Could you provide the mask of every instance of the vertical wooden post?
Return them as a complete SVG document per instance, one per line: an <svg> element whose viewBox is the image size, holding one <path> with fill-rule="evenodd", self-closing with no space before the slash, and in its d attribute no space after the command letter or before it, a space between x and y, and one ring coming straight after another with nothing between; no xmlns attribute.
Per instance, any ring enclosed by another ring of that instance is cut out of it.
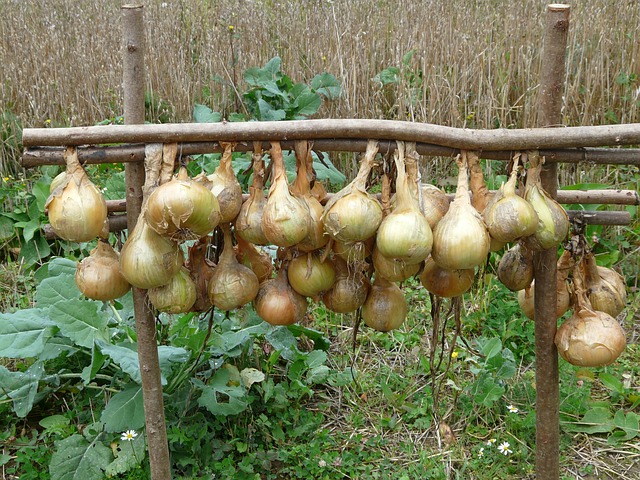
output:
<svg viewBox="0 0 640 480"><path fill-rule="evenodd" d="M534 254L535 290L535 337L536 369L536 479L541 480L558 480L559 476L559 388L558 355L554 340L557 327L556 312L556 274L557 248ZM540 100L537 123L538 127L547 127L558 126L561 122L562 92L565 74L565 60L570 7L564 4L551 4L547 6L546 22L541 67L540 92ZM557 191L557 174L555 162L544 165L541 177L543 188L555 198Z"/></svg>
<svg viewBox="0 0 640 480"><path fill-rule="evenodd" d="M134 311L136 324L138 355L141 373L146 429L151 475L152 480L171 480L171 475L164 411L163 394L158 355L155 318L149 306L145 290L133 288ZM144 124L145 102L144 35L143 6L122 4L122 12L124 47L123 71L124 107L124 124ZM125 164L126 185L127 221L129 232L133 230L140 214L143 198L142 188L145 178L144 165L140 162Z"/></svg>

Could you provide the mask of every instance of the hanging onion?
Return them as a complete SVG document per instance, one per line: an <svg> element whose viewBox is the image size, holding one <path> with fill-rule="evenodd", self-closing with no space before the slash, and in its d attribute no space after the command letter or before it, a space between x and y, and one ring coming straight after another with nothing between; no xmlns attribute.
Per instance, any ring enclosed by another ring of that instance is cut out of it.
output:
<svg viewBox="0 0 640 480"><path fill-rule="evenodd" d="M459 166L458 183L455 199L451 204L447 213L437 225L434 234L432 256L434 261L443 268L450 270L463 270L472 269L485 262L490 248L490 237L480 213L470 204L467 173L466 152L456 158L456 162Z"/></svg>
<svg viewBox="0 0 640 480"><path fill-rule="evenodd" d="M329 258L323 260L319 252L313 252L297 256L288 264L288 277L289 283L295 291L304 296L313 298L324 293L332 287L336 278L336 273L332 262Z"/></svg>
<svg viewBox="0 0 640 480"><path fill-rule="evenodd" d="M401 289L394 283L390 282L379 275L375 280L365 302L362 307L362 317L366 325L378 331L385 332L395 329L401 326L406 317L408 309L405 297Z"/></svg>
<svg viewBox="0 0 640 480"><path fill-rule="evenodd" d="M363 305L367 298L369 292L370 286L369 280L362 270L361 266L347 264L345 261L339 258L335 258L334 263L336 274L336 278L333 285L322 297L322 301L329 310L338 313L347 313L354 312Z"/></svg>
<svg viewBox="0 0 640 480"><path fill-rule="evenodd" d="M214 173L207 177L212 192L218 200L221 216L220 223L228 223L233 221L240 211L242 204L242 190L232 166L232 156L235 143L219 142L224 149L220 162Z"/></svg>
<svg viewBox="0 0 640 480"><path fill-rule="evenodd" d="M51 182L50 187L49 193L53 193L57 188L62 186L65 182L67 175L66 171L63 171L54 177Z"/></svg>
<svg viewBox="0 0 640 480"><path fill-rule="evenodd" d="M308 237L311 219L307 204L290 194L280 142L272 142L271 156L273 165L272 174L273 180L269 192L267 203L264 209L262 224L263 232L271 244L283 247L296 245Z"/></svg>
<svg viewBox="0 0 640 480"><path fill-rule="evenodd" d="M208 291L210 300L213 305L223 311L229 311L240 307L252 301L257 295L259 284L257 276L250 268L238 263L233 246L230 224L223 224L221 227L224 234L224 245L223 250L209 283Z"/></svg>
<svg viewBox="0 0 640 480"><path fill-rule="evenodd" d="M185 167L181 167L177 176L155 189L149 196L146 205L145 218L149 226L159 234L179 242L184 240L197 239L211 232L217 225L221 217L219 205L217 200L213 193L202 184L189 178Z"/></svg>
<svg viewBox="0 0 640 480"><path fill-rule="evenodd" d="M189 248L187 261L185 266L188 269L196 287L196 300L190 311L199 312L203 312L208 310L212 305L208 293L209 282L213 274L215 267L215 263L209 259L207 255L210 243L211 236L205 236L200 239Z"/></svg>
<svg viewBox="0 0 640 480"><path fill-rule="evenodd" d="M249 198L243 203L235 222L235 227L236 237L240 237L249 242L255 245L267 245L268 241L262 228L262 218L267 201L264 191L264 177L265 173L260 142L254 142L255 151L252 156L253 176L252 184L249 189Z"/></svg>
<svg viewBox="0 0 640 480"><path fill-rule="evenodd" d="M77 152L75 147L67 147L63 155L66 163L66 174L63 179L58 180L59 184L51 193L44 205L52 228L59 237L65 240L77 242L85 242L96 238L100 233L107 219L107 208L105 200L101 192L90 180L78 160Z"/></svg>
<svg viewBox="0 0 640 480"><path fill-rule="evenodd" d="M248 242L237 235L236 240L237 240L236 257L240 263L252 269L256 275L260 283L272 277L273 269L273 265L271 257L269 254L261 250L251 243Z"/></svg>
<svg viewBox="0 0 640 480"><path fill-rule="evenodd" d="M326 232L335 240L352 243L364 241L374 236L382 220L382 208L377 199L367 193L366 186L378 149L378 141L370 140L363 158L361 162L359 171L355 179L331 198L325 206L322 218Z"/></svg>
<svg viewBox="0 0 640 480"><path fill-rule="evenodd" d="M332 248L335 255L336 255L348 263L361 262L365 261L372 253L375 238L373 237L363 242L341 242L333 239Z"/></svg>
<svg viewBox="0 0 640 480"><path fill-rule="evenodd" d="M524 289L530 286L534 278L533 259L533 252L528 249L522 243L518 243L508 250L501 258L497 268L497 275L499 280L510 290L516 292Z"/></svg>
<svg viewBox="0 0 640 480"><path fill-rule="evenodd" d="M77 286L82 293L89 298L96 300L108 301L113 300L122 296L130 290L130 285L122 275L120 270L119 255L106 240L100 239L96 247L90 253L90 255L77 264L76 268L75 279Z"/></svg>
<svg viewBox="0 0 640 480"><path fill-rule="evenodd" d="M450 203L449 199L446 193L434 185L428 184L422 184L423 212L432 230L434 229L438 222L442 219L449 209Z"/></svg>
<svg viewBox="0 0 640 480"><path fill-rule="evenodd" d="M287 268L282 266L275 278L266 281L261 284L257 295L254 302L255 310L262 319L273 325L289 325L301 321L305 316L307 309L307 299L292 289L287 280Z"/></svg>
<svg viewBox="0 0 640 480"><path fill-rule="evenodd" d="M432 257L428 257L425 263L424 269L420 276L421 283L428 291L440 297L447 298L457 297L469 290L473 284L475 274L474 269L454 270L448 270L441 267L434 261Z"/></svg>
<svg viewBox="0 0 640 480"><path fill-rule="evenodd" d="M374 267L376 274L385 278L391 282L401 282L417 274L421 267L421 263L407 264L404 260L398 259L388 258L381 254L377 247L374 247L372 258Z"/></svg>
<svg viewBox="0 0 640 480"><path fill-rule="evenodd" d="M149 289L148 294L149 300L158 311L173 314L185 313L190 311L196 300L196 286L192 279L188 270L183 266L178 272L170 281L168 284L162 286Z"/></svg>
<svg viewBox="0 0 640 480"><path fill-rule="evenodd" d="M615 318L623 311L626 301L626 286L623 277L615 271L605 267L597 266L594 254L589 251L585 256L582 262L582 266L584 274L586 294L593 309L594 310L604 312Z"/></svg>

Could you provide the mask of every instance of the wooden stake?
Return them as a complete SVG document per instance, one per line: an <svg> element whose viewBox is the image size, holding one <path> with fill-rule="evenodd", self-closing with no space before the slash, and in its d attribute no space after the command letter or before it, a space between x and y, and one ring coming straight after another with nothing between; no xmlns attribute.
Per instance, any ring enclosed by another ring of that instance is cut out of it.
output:
<svg viewBox="0 0 640 480"><path fill-rule="evenodd" d="M147 442L152 480L171 480L171 474L169 454L164 413L163 395L158 355L155 318L150 308L145 290L133 288L134 310L136 325L138 356L141 373ZM144 61L144 26L142 5L122 5L124 42L123 77L124 99L124 121L127 126L144 123L144 102L145 84ZM127 163L125 167L126 183L127 222L129 233L133 230L140 214L143 198L142 187L144 183L145 175L143 163Z"/></svg>
<svg viewBox="0 0 640 480"><path fill-rule="evenodd" d="M557 247L534 254L535 296L536 410L536 479L541 480L556 480L560 477L559 472L559 388L558 355L554 340L556 329L556 273ZM537 124L542 127L558 127L561 123L562 89L565 78L565 62L570 6L562 4L549 4L547 8L543 50L542 56L539 106ZM555 197L557 190L557 172L555 163L548 163L543 168L541 177L542 185L549 194Z"/></svg>

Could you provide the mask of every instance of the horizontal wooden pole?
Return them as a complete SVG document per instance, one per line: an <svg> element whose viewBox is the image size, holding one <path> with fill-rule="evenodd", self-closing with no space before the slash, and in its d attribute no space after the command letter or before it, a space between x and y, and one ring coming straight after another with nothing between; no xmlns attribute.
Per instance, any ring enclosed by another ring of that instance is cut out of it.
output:
<svg viewBox="0 0 640 480"><path fill-rule="evenodd" d="M72 146L114 143L153 143L229 141L233 142L307 139L308 140L337 138L360 139L398 140L439 145L452 148L470 150L521 150L532 149L640 145L640 124L631 124L550 128L476 130L450 127L440 125L389 120L363 119L314 119L293 121L193 123L130 125L113 125L58 128L24 128L22 142L25 147L40 146Z"/></svg>

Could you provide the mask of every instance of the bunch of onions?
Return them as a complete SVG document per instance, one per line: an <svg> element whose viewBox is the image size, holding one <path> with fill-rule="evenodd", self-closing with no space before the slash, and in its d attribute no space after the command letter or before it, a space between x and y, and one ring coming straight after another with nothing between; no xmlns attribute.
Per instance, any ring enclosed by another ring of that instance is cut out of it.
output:
<svg viewBox="0 0 640 480"><path fill-rule="evenodd" d="M212 236L205 236L200 239L189 248L187 261L185 266L188 269L196 287L196 300L190 311L199 312L204 312L212 306L208 293L209 282L213 274L215 267L215 263L209 259L207 254Z"/></svg>
<svg viewBox="0 0 640 480"><path fill-rule="evenodd" d="M595 255L589 251L584 257L581 263L584 275L584 280L586 293L593 310L604 312L615 318L621 313L624 308L626 301L626 286L623 277L618 273L612 269L596 265Z"/></svg>
<svg viewBox="0 0 640 480"><path fill-rule="evenodd" d="M254 152L252 156L253 174L252 184L249 188L249 198L243 203L235 222L235 230L236 236L245 240L255 245L264 245L268 244L268 240L265 235L262 228L262 218L267 201L264 191L264 179L265 173L260 142L254 142Z"/></svg>
<svg viewBox="0 0 640 480"><path fill-rule="evenodd" d="M158 311L173 314L185 313L190 311L196 300L196 286L190 275L190 273L185 267L181 267L177 274L165 285L149 289L148 294L149 300Z"/></svg>
<svg viewBox="0 0 640 480"><path fill-rule="evenodd" d="M405 297L401 289L396 284L385 279L381 276L376 276L373 284L365 302L362 307L362 317L366 325L378 331L385 332L395 329L401 326L406 317L408 309Z"/></svg>
<svg viewBox="0 0 640 480"><path fill-rule="evenodd" d="M369 280L360 267L355 265L349 266L345 261L340 258L334 258L334 264L336 273L336 277L333 285L322 297L322 301L328 309L336 313L347 313L354 312L363 305L367 298L369 292L370 286Z"/></svg>
<svg viewBox="0 0 640 480"><path fill-rule="evenodd" d="M457 190L455 197L446 214L437 225L433 237L433 249L431 253L434 261L443 268L450 270L465 270L472 269L484 263L490 250L491 241L485 224L480 214L471 204L469 195L467 166L466 161L466 152L462 152L456 159L459 169Z"/></svg>
<svg viewBox="0 0 640 480"><path fill-rule="evenodd" d="M556 300L556 318L562 317L569 309L571 303L571 299L567 279L570 272L574 265L574 261L569 251L564 251L557 263ZM518 292L518 302L521 309L527 318L534 320L535 308L535 281L532 281L529 287L524 288Z"/></svg>
<svg viewBox="0 0 640 480"><path fill-rule="evenodd" d="M89 298L96 300L106 301L113 300L122 296L130 290L130 285L120 272L119 255L106 240L100 238L96 247L91 251L89 256L85 258L76 265L75 280L80 291Z"/></svg>
<svg viewBox="0 0 640 480"><path fill-rule="evenodd" d="M560 242L565 239L569 230L569 219L567 214L563 207L550 196L542 187L540 177L542 165L537 154L529 154L531 165L527 173L527 178L524 199L530 203L538 216L538 224L535 232L531 235L525 238L525 242L530 249L539 251L557 247Z"/></svg>
<svg viewBox="0 0 640 480"><path fill-rule="evenodd" d="M578 267L574 271L573 279L574 285L574 314L558 328L555 337L555 343L562 358L574 365L585 367L595 367L609 365L619 357L626 345L626 340L624 331L618 322L608 313L594 310L589 301L584 284L582 268Z"/></svg>
<svg viewBox="0 0 640 480"><path fill-rule="evenodd" d="M401 282L417 274L421 267L421 263L408 264L402 259L389 258L381 254L378 248L374 246L372 257L373 265L377 276L381 276L392 282Z"/></svg>
<svg viewBox="0 0 640 480"><path fill-rule="evenodd" d="M533 252L520 242L507 250L500 260L497 269L497 275L499 280L510 290L516 292L525 289L530 286L534 278L533 257Z"/></svg>
<svg viewBox="0 0 640 480"><path fill-rule="evenodd" d="M61 238L68 241L81 242L90 241L99 235L107 219L107 208L105 200L99 189L93 184L80 164L78 158L76 147L67 147L63 155L66 163L66 175L58 181L58 186L52 191L45 204L45 211L47 212L52 229Z"/></svg>
<svg viewBox="0 0 640 480"><path fill-rule="evenodd" d="M223 224L221 228L224 235L224 243L223 250L209 283L208 292L211 303L220 310L227 311L238 308L250 302L256 297L259 286L259 281L253 270L237 261L234 248L230 224Z"/></svg>
<svg viewBox="0 0 640 480"><path fill-rule="evenodd" d="M424 214L432 230L448 211L450 205L450 201L446 193L434 185L428 184L422 184L421 189L423 209Z"/></svg>
<svg viewBox="0 0 640 480"><path fill-rule="evenodd" d="M287 277L287 268L284 266L279 269L275 278L266 281L261 284L257 295L254 301L254 306L256 311L261 318L270 324L275 325L289 325L301 321L305 316L307 309L307 301L306 297L298 293L289 285Z"/></svg>
<svg viewBox="0 0 640 480"><path fill-rule="evenodd" d="M130 284L138 288L147 289L158 287L169 283L182 267L184 260L182 252L178 244L170 239L160 235L149 226L144 218L144 207L136 225L124 244L120 254L120 265L122 274Z"/></svg>
<svg viewBox="0 0 640 480"><path fill-rule="evenodd" d="M534 234L538 226L538 216L530 203L516 194L516 185L518 173L519 155L514 158L513 168L509 180L501 186L490 205L485 210L483 214L490 236L500 242L507 243Z"/></svg>
<svg viewBox="0 0 640 480"><path fill-rule="evenodd" d="M423 270L420 276L421 283L428 291L437 296L445 298L450 298L459 296L469 290L473 284L475 274L474 269L454 270L448 270L441 267L434 261L432 257L428 257Z"/></svg>
<svg viewBox="0 0 640 480"><path fill-rule="evenodd" d="M180 241L200 238L210 233L218 224L221 218L219 203L214 194L201 183L189 178L186 167L181 167L178 174L172 179L156 188L149 196L146 203L145 218L149 226L159 234Z"/></svg>
<svg viewBox="0 0 640 480"><path fill-rule="evenodd" d="M325 230L332 238L338 241L351 244L365 241L374 236L382 220L382 208L377 199L366 191L366 184L374 164L375 157L378 151L378 142L371 139L368 144L357 175L355 179L340 191L332 196L325 206L322 218Z"/></svg>
<svg viewBox="0 0 640 480"><path fill-rule="evenodd" d="M239 236L236 236L237 243L236 256L239 262L248 267L255 273L260 283L271 278L273 271L273 264L270 255L256 248L256 246Z"/></svg>
<svg viewBox="0 0 640 480"><path fill-rule="evenodd" d="M348 263L363 262L372 254L375 241L375 237L373 237L365 241L359 242L342 242L337 240L333 240L332 247L334 254Z"/></svg>
<svg viewBox="0 0 640 480"><path fill-rule="evenodd" d="M327 258L323 259L318 251L299 255L288 264L288 277L289 283L295 291L304 296L314 298L321 295L332 287L336 279L336 272L332 261Z"/></svg>
<svg viewBox="0 0 640 480"><path fill-rule="evenodd" d="M433 240L432 231L426 218L421 212L417 199L413 194L405 169L404 156L404 142L397 142L397 149L394 154L394 159L397 171L396 184L396 204L391 213L383 219L378 229L376 237L376 247L380 254L390 259L396 259L410 265L419 263L426 259L431 251Z"/></svg>
<svg viewBox="0 0 640 480"><path fill-rule="evenodd" d="M214 173L207 177L212 192L218 200L221 216L220 223L228 223L233 221L237 216L240 211L242 204L242 190L232 166L232 156L235 145L234 143L221 142L220 144L224 149L220 162Z"/></svg>
<svg viewBox="0 0 640 480"><path fill-rule="evenodd" d="M281 247L289 247L297 244L308 238L311 219L307 204L290 193L280 142L272 142L271 155L273 165L272 174L273 180L269 192L267 202L264 208L262 223L263 232L270 243Z"/></svg>

